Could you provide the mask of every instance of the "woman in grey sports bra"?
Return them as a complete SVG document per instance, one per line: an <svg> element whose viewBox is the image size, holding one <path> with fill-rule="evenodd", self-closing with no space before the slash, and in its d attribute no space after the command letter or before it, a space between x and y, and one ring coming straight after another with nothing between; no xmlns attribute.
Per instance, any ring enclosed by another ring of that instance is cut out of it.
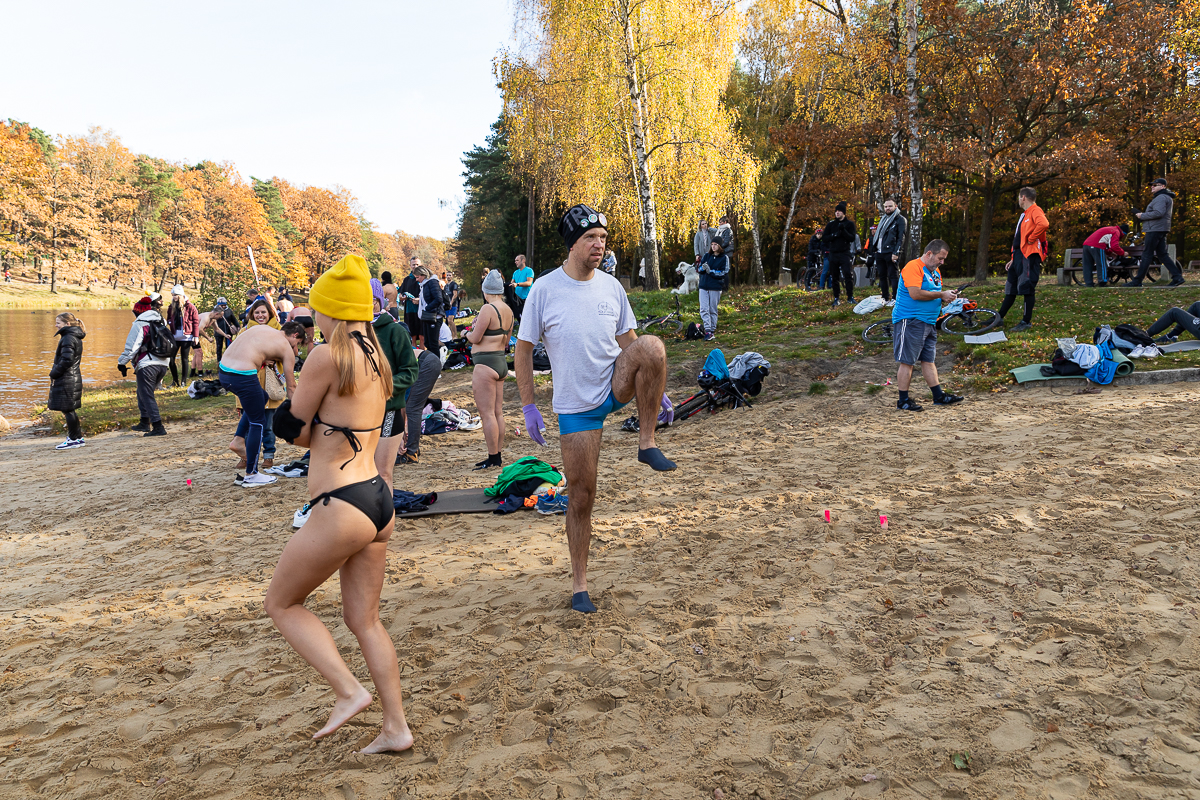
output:
<svg viewBox="0 0 1200 800"><path fill-rule="evenodd" d="M482 285L485 302L465 338L472 344L472 359L474 363L472 382L475 402L480 415L488 453L487 458L474 466L476 470L502 467L501 454L505 432L503 413L503 399L505 380L508 371L506 352L513 325L513 312L503 300L504 280L499 271L491 270Z"/></svg>

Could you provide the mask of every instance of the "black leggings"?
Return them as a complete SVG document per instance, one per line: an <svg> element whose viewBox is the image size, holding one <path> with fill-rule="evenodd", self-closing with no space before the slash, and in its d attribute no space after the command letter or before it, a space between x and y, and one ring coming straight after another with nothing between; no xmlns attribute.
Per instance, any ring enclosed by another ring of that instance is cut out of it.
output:
<svg viewBox="0 0 1200 800"><path fill-rule="evenodd" d="M895 297L898 286L898 263L892 260L891 254L877 254L874 259L878 269L878 277L882 296L886 302Z"/></svg>
<svg viewBox="0 0 1200 800"><path fill-rule="evenodd" d="M1162 333L1173 323L1175 326L1169 335L1178 336L1186 331L1196 338L1200 340L1200 301L1197 301L1186 311L1178 307L1173 307L1163 314L1147 331L1152 338Z"/></svg>
<svg viewBox="0 0 1200 800"><path fill-rule="evenodd" d="M190 360L189 356L193 346L190 342L178 342L178 346L174 355L172 355L170 362L170 370L172 377L173 383L177 386L181 385L179 374L176 367L175 360L177 354L180 358L183 384L188 382L190 371Z"/></svg>
<svg viewBox="0 0 1200 800"><path fill-rule="evenodd" d="M839 277L845 285L847 298L852 301L854 300L854 276L851 257L848 253L834 253L830 255L830 273L832 280L834 298L838 299L840 295Z"/></svg>
<svg viewBox="0 0 1200 800"><path fill-rule="evenodd" d="M1035 302L1035 295L1031 293L1023 295L1024 299L1024 311L1023 322L1027 323L1031 323ZM1012 294L1006 294L1003 301L999 311L1000 318L1004 318L1014 303L1018 295Z"/></svg>
<svg viewBox="0 0 1200 800"><path fill-rule="evenodd" d="M68 439L77 440L83 439L83 435L78 415L76 410L62 412L66 423Z"/></svg>

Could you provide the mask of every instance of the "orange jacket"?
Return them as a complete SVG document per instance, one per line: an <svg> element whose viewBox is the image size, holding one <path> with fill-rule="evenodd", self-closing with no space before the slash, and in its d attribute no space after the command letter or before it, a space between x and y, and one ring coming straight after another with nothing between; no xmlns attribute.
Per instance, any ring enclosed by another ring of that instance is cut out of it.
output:
<svg viewBox="0 0 1200 800"><path fill-rule="evenodd" d="M1034 203L1025 212L1020 228L1020 248L1023 255L1027 258L1036 252L1044 260L1048 252L1048 241L1046 235L1048 228L1048 220L1042 209Z"/></svg>

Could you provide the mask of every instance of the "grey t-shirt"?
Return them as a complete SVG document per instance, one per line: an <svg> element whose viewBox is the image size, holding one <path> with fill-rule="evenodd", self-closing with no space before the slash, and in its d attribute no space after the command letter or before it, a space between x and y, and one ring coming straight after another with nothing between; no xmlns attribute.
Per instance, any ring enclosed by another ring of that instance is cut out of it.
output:
<svg viewBox="0 0 1200 800"><path fill-rule="evenodd" d="M624 289L617 279L602 271L595 271L590 281L578 281L569 277L564 269L557 269L533 283L522 314L518 339L534 344L543 340L551 365L554 389L553 409L556 414L580 413L598 408L610 394L615 362L621 351L615 337L636 328L636 321Z"/></svg>

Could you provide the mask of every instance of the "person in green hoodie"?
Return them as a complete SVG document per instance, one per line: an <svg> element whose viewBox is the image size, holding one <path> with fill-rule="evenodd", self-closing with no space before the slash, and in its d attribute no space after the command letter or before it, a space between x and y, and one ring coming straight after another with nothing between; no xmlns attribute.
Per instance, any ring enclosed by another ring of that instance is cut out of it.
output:
<svg viewBox="0 0 1200 800"><path fill-rule="evenodd" d="M393 392L387 403L380 436L374 458L377 469L391 490L393 486L393 473L404 429L405 395L416 379L418 371L418 365L409 334L404 326L397 322L386 310L388 302L381 282L375 278L370 281L374 300L374 317L372 325L383 352L391 367L393 382Z"/></svg>

